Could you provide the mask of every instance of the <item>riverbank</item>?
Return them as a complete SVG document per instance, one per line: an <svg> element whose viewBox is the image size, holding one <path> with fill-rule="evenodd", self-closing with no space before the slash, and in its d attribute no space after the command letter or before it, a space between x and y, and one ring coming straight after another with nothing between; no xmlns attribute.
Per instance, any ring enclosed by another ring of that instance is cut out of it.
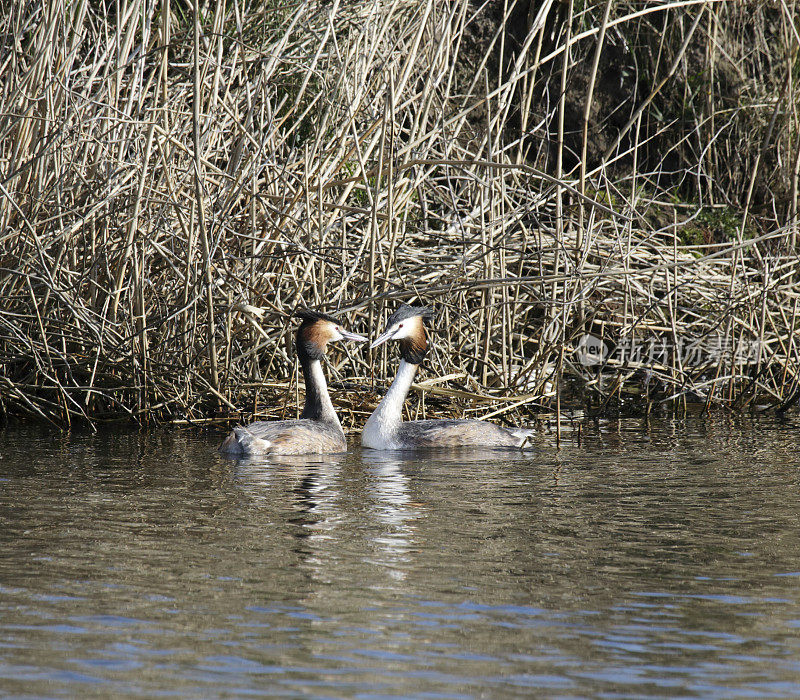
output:
<svg viewBox="0 0 800 700"><path fill-rule="evenodd" d="M400 301L421 301L437 309L433 350L421 381L433 411L519 421L539 411L560 412L560 389L577 382L596 405L611 410L619 396L647 411L662 402L689 401L738 410L753 404L785 408L797 397L800 362L797 334L798 43L792 13L760 3L670 3L643 9L628 3L603 3L578 10L567 3L491 4L482 9L470 2L311 3L258 9L203 5L196 14L165 3L144 7L130 0L119 3L119 17L94 4L9 5L2 18L17 46L2 68L0 259L0 410L6 416L35 418L62 425L126 417L142 423L257 415L281 396L289 413L300 397L289 315L300 304L342 313L352 330L373 335ZM384 350L336 349L327 370L334 381L372 387L392 376L395 359ZM346 423L356 425L371 395L354 407L345 386L337 398Z"/></svg>

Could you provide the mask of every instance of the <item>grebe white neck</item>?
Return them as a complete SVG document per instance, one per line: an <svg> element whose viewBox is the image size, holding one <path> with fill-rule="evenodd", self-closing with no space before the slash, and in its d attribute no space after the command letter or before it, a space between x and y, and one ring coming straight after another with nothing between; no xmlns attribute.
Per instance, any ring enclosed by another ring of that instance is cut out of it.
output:
<svg viewBox="0 0 800 700"><path fill-rule="evenodd" d="M402 406L412 384L419 365L401 360L397 374L392 384L376 409L366 423L362 433L362 446L378 449L392 449L397 446L394 441L397 432L402 422Z"/></svg>
<svg viewBox="0 0 800 700"><path fill-rule="evenodd" d="M311 360L303 363L303 372L305 383L305 403L301 417L333 423L340 425L339 420L332 403L320 360Z"/></svg>

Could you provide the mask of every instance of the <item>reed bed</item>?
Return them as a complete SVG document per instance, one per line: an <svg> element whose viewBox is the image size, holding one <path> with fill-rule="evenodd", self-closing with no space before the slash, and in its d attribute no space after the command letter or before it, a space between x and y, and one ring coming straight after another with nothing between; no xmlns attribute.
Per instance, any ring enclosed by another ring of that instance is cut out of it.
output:
<svg viewBox="0 0 800 700"><path fill-rule="evenodd" d="M691 401L737 409L754 404L786 408L796 399L799 385L797 247L800 150L796 3L675 1L660 3L490 3L431 0L269 3L157 0L52 0L4 4L0 20L6 40L0 62L0 408L4 415L37 417L59 425L126 418L145 423L294 416L300 395L289 314L300 304L340 313L353 330L374 333L401 300L435 306L434 349L420 380L417 413L523 420L576 403L564 387L580 388L597 411ZM329 369L345 423L359 425L394 367L391 353L347 346L331 353ZM599 340L599 362L587 362L587 341ZM615 103L609 75L617 75L622 89Z"/></svg>

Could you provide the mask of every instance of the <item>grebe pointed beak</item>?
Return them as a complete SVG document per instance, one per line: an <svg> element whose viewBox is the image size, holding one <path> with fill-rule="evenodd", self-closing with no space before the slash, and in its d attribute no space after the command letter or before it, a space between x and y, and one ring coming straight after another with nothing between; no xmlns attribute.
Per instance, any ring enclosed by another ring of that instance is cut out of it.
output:
<svg viewBox="0 0 800 700"><path fill-rule="evenodd" d="M339 332L345 340L349 340L361 342L364 342L368 340L368 338L349 331L343 329L339 329Z"/></svg>
<svg viewBox="0 0 800 700"><path fill-rule="evenodd" d="M372 349L386 342L391 339L396 332L396 329L392 330L388 330L381 335L374 341L371 343L370 348Z"/></svg>

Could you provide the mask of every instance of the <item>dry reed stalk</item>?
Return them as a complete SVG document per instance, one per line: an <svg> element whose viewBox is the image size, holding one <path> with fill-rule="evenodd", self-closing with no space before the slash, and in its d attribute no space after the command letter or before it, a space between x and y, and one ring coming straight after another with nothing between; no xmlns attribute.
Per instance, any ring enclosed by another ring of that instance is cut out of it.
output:
<svg viewBox="0 0 800 700"><path fill-rule="evenodd" d="M341 311L356 330L374 331L399 301L432 303L440 314L427 373L419 378L427 399L413 415L460 413L522 421L544 406L562 412L564 376L579 379L607 405L645 391L647 402L692 397L711 405L743 405L756 400L784 406L794 394L800 374L800 345L793 339L797 323L797 184L800 171L796 77L797 25L787 2L770 16L781 28L784 71L769 92L747 73L766 67L763 34L753 34L754 49L720 44L748 15L746 7L693 0L648 6L600 1L576 11L573 4L543 3L515 44L506 29L515 7L507 2L482 54L470 54L477 11L468 1L400 0L283 6L195 2L187 17L175 3L121 0L114 18L100 4L52 1L4 5L0 24L16 45L0 59L0 411L64 424L129 417L138 420L206 420L209 414L291 415L300 399L288 315L299 302ZM587 154L602 61L619 36L650 36L662 34L648 94L615 108L626 112L597 162ZM363 417L376 397L363 384L391 373L393 356L344 347L331 354L331 376L350 390L336 393L346 416ZM685 98L697 123L654 162L653 153L675 123L660 116L661 99L683 79L694 55L704 56L713 80ZM717 239L700 205L675 200L683 178L697 174L699 195L739 211L735 237ZM675 346L718 342L725 347L712 359L679 355L619 358L619 347L665 342ZM567 122L573 79L587 66L588 75L579 125L577 172ZM607 340L612 351L603 369L582 364L575 347L585 332ZM732 108L718 92L724 70L741 75L746 99ZM735 357L736 343L758 344L753 362ZM760 150L736 148L755 134ZM448 381L431 386L425 376Z"/></svg>

